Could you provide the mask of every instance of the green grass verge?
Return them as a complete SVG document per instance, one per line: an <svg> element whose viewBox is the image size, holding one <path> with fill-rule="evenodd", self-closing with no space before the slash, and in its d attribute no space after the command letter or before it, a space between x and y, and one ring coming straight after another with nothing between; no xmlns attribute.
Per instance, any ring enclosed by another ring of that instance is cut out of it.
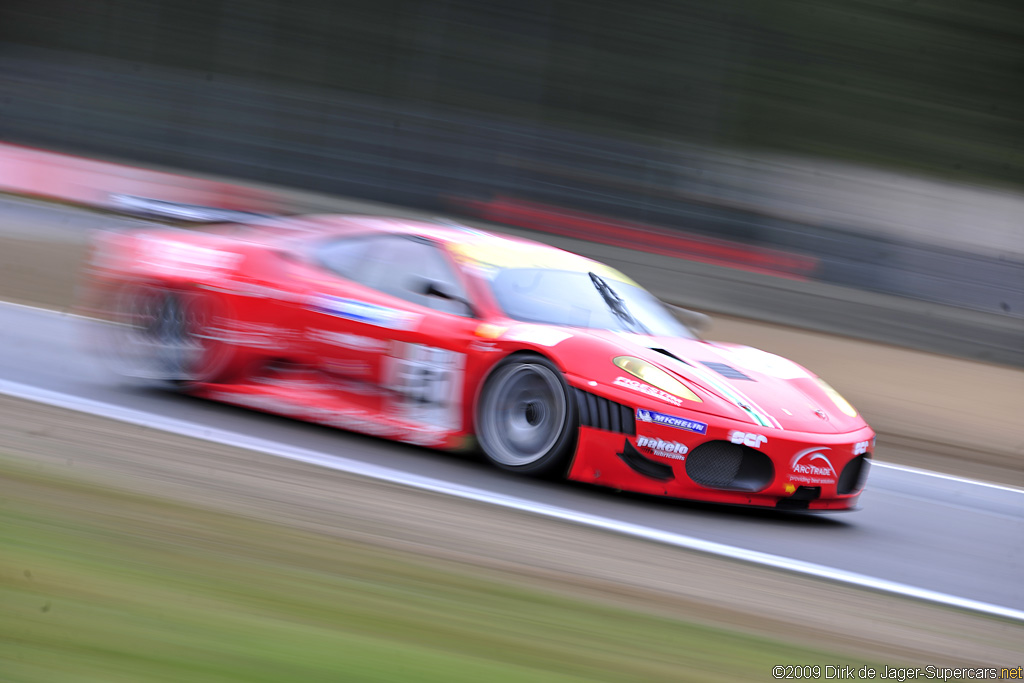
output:
<svg viewBox="0 0 1024 683"><path fill-rule="evenodd" d="M33 472L0 457L0 681L184 682L467 681L605 680L610 681L769 680L773 664L855 663L846 658L685 621L585 601L475 575L472 568L386 549Z"/></svg>

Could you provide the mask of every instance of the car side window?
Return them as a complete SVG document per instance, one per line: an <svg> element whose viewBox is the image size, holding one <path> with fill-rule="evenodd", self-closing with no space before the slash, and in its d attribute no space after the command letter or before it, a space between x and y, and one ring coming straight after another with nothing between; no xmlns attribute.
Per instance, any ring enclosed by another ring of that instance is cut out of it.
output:
<svg viewBox="0 0 1024 683"><path fill-rule="evenodd" d="M319 256L323 265L343 276L377 290L413 303L455 315L470 316L472 312L465 302L469 299L455 273L439 247L428 240L406 235L380 235L369 237L341 240L325 247ZM428 293L430 285L434 285L435 294ZM448 297L438 296L436 290L446 293Z"/></svg>
<svg viewBox="0 0 1024 683"><path fill-rule="evenodd" d="M322 266L348 279L361 282L359 270L365 256L373 247L374 241L379 240L380 236L362 236L337 240L320 246L317 251L317 259Z"/></svg>

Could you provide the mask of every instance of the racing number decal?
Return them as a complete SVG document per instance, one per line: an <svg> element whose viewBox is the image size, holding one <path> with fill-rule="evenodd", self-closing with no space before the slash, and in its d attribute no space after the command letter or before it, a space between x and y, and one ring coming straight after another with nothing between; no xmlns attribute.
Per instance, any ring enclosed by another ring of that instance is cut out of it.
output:
<svg viewBox="0 0 1024 683"><path fill-rule="evenodd" d="M409 402L423 404L445 404L452 390L452 374L449 370L422 364L400 361L397 367L397 375L392 389Z"/></svg>
<svg viewBox="0 0 1024 683"><path fill-rule="evenodd" d="M388 357L388 365L385 385L393 394L395 400L393 406L402 418L447 430L456 430L460 427L461 409L461 392L465 355L450 350L409 343L395 344L393 355Z"/></svg>

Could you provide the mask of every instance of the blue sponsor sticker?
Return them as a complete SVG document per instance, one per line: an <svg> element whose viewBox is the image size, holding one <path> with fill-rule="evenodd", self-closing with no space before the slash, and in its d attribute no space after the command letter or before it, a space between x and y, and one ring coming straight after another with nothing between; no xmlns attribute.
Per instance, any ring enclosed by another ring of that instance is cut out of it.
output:
<svg viewBox="0 0 1024 683"><path fill-rule="evenodd" d="M636 421L641 422L662 425L706 435L708 426L707 424L702 422L649 410L641 409L636 409Z"/></svg>
<svg viewBox="0 0 1024 683"><path fill-rule="evenodd" d="M313 309L326 314L383 328L407 330L412 328L419 322L420 315L387 307L356 300L326 295L315 297L312 305Z"/></svg>

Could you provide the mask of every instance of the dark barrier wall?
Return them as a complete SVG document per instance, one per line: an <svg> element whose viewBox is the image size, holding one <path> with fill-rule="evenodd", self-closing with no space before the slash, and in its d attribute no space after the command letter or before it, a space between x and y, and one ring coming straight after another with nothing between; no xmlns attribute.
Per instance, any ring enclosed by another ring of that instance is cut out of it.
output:
<svg viewBox="0 0 1024 683"><path fill-rule="evenodd" d="M431 2L307 3L185 1L78 3L61 0L5 0L0 9L0 132L5 140L108 155L452 213L468 201L508 196L812 256L818 266L812 276L823 282L950 305L994 316L983 353L969 326L953 333L936 321L933 337L956 342L922 347L1024 364L1024 248L1005 254L969 253L897 236L869 235L842 220L795 220L745 201L723 201L708 186L743 187L724 178L729 165L700 163L700 149L742 143L868 159L979 178L1015 180L1021 171L1021 119L1012 111L1024 91L1013 87L1022 65L1015 38L1023 14L994 3L972 3L976 16L955 4L836 3L748 2L649 4L620 9L603 5ZM855 332L876 324L865 310ZM812 306L799 315L819 318Z"/></svg>
<svg viewBox="0 0 1024 683"><path fill-rule="evenodd" d="M196 71L208 78L235 76L364 94L416 105L437 105L623 135L652 135L719 145L783 149L900 166L959 177L1024 182L1024 5L1017 0L641 0L632 3L507 0L162 0L6 0L0 4L0 40Z"/></svg>

